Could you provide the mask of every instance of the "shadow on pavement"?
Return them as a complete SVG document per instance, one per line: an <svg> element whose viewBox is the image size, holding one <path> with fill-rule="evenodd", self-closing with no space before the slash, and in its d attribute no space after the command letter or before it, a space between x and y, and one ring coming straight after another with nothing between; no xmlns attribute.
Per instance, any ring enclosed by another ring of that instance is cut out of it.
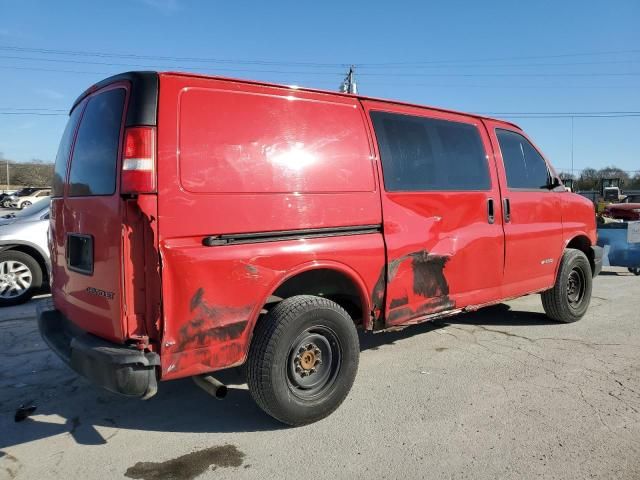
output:
<svg viewBox="0 0 640 480"><path fill-rule="evenodd" d="M368 350L374 350L383 345L392 344L399 340L429 332L451 325L463 324L474 325L505 326L529 326L558 324L541 313L537 312L512 310L508 304L497 304L474 312L464 313L454 316L410 326L400 331L374 334L360 334L361 351Z"/></svg>
<svg viewBox="0 0 640 480"><path fill-rule="evenodd" d="M599 276L633 276L634 274L628 271L608 271L604 270L599 273Z"/></svg>
<svg viewBox="0 0 640 480"><path fill-rule="evenodd" d="M0 378L6 387L0 390L0 448L11 446L62 434L70 434L77 443L87 445L105 444L122 429L162 432L212 433L265 431L287 428L261 411L253 401L244 383L242 367L216 373L217 379L230 386L226 400L217 401L199 388L189 379L161 383L158 394L150 400L127 399L96 388L72 372L47 349L32 350L28 360L38 372L37 376L29 379L30 384L26 388L14 389L10 395L4 369L11 368L10 362L20 362L19 356L3 348L0 352L0 361L4 366ZM454 324L502 325L507 326L553 324L541 313L512 311L508 305L500 304L475 312L448 318L444 321L429 322L409 327L401 331L376 334L360 334L361 350L375 350L382 345L388 345L408 337L425 333ZM21 329L29 328L20 335L31 344L42 344L33 319L16 321ZM33 401L38 407L34 415L18 423L14 422L13 414L21 402Z"/></svg>

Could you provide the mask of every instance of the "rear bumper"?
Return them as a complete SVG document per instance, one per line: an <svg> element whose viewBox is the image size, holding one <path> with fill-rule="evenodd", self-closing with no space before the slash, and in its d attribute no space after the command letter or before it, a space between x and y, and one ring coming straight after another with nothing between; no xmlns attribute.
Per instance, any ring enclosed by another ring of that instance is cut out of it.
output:
<svg viewBox="0 0 640 480"><path fill-rule="evenodd" d="M594 264L593 273L593 277L596 277L600 273L602 269L603 257L603 248L599 246L592 246Z"/></svg>
<svg viewBox="0 0 640 480"><path fill-rule="evenodd" d="M50 304L46 304L38 310L38 319L39 329L43 339L53 351L75 371L97 385L112 392L130 397L149 398L155 394L157 389L156 367L160 366L160 356L152 352L143 352L128 346L111 343L79 329Z"/></svg>

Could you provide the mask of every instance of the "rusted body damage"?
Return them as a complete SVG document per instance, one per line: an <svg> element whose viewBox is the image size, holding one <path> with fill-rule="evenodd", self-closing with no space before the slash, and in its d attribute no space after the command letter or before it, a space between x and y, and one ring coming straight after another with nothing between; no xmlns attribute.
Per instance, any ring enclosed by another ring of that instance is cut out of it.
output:
<svg viewBox="0 0 640 480"><path fill-rule="evenodd" d="M449 298L449 285L444 274L445 266L450 257L446 255L431 254L423 249L402 256L391 261L382 271L372 294L373 302L380 301L384 294L385 285L388 297L388 313L385 320L379 315L375 320L374 329L381 329L405 323L413 319L435 314L455 308L455 302Z"/></svg>
<svg viewBox="0 0 640 480"><path fill-rule="evenodd" d="M205 346L211 341L227 342L238 338L244 331L248 323L248 318L253 306L236 308L223 306L212 306L203 298L205 293L203 288L199 288L191 298L190 307L193 318L180 329L180 340L177 347L181 350L200 348Z"/></svg>
<svg viewBox="0 0 640 480"><path fill-rule="evenodd" d="M241 364L246 358L255 324L269 296L286 280L307 271L317 269L329 269L339 272L349 279L360 293L362 312L371 312L371 303L368 295L380 271L384 257L382 234L372 234L210 247L202 247L201 238L177 239L160 244L163 257L164 327L161 345L161 376L163 380L205 373Z"/></svg>

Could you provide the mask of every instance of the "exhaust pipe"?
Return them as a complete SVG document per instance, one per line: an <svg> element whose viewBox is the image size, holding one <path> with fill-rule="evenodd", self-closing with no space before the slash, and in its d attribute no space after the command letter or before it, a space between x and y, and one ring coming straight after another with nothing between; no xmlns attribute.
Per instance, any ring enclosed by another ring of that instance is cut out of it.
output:
<svg viewBox="0 0 640 480"><path fill-rule="evenodd" d="M193 376L193 381L201 388L209 394L216 398L216 399L221 400L226 397L228 388L222 383L216 379L209 375L203 375L201 376Z"/></svg>

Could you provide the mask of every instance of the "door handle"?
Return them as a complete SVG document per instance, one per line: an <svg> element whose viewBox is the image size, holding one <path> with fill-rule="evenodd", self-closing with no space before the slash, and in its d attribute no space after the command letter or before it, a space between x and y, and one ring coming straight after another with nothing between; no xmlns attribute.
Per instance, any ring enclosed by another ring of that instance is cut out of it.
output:
<svg viewBox="0 0 640 480"><path fill-rule="evenodd" d="M510 199L506 198L504 200L504 219L505 223L509 223L511 219Z"/></svg>
<svg viewBox="0 0 640 480"><path fill-rule="evenodd" d="M490 197L487 202L487 209L488 223L490 224L494 224L495 220L495 213L494 200Z"/></svg>

